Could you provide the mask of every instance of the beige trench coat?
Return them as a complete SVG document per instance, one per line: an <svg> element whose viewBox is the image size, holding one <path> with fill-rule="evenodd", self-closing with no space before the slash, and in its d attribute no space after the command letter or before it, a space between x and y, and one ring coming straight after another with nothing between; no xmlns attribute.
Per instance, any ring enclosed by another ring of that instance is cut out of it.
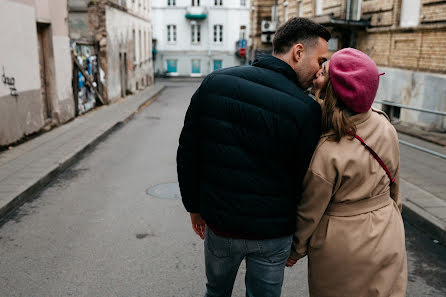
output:
<svg viewBox="0 0 446 297"><path fill-rule="evenodd" d="M316 149L304 180L304 192L297 209L297 230L294 236L291 258L297 259L308 255L308 276L310 297L373 297L390 296L394 297L405 296L407 280L407 271L404 228L401 213L402 205L399 188L399 151L397 133L384 113L375 109L351 117L357 125L357 134L381 157L396 182L389 187L390 181L384 170L367 149L356 139L345 137L338 143L327 139L328 134L322 136Z"/></svg>

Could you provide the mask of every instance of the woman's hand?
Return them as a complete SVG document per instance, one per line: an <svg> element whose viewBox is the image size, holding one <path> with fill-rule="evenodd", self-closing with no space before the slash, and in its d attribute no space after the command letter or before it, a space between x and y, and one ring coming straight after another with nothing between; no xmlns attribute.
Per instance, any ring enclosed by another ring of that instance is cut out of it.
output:
<svg viewBox="0 0 446 297"><path fill-rule="evenodd" d="M289 257L287 260L286 265L286 267L290 267L294 266L297 262L298 261Z"/></svg>

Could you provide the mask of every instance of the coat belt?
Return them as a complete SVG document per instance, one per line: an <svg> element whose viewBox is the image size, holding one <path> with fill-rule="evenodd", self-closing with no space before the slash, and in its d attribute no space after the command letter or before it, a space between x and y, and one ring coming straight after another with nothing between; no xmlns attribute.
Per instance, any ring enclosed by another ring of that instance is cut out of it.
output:
<svg viewBox="0 0 446 297"><path fill-rule="evenodd" d="M383 193L369 198L360 200L348 202L338 203L334 202L330 202L325 212L326 215L333 216L337 216L341 217L352 216L358 215L366 213L385 207L393 201L390 196L390 190Z"/></svg>

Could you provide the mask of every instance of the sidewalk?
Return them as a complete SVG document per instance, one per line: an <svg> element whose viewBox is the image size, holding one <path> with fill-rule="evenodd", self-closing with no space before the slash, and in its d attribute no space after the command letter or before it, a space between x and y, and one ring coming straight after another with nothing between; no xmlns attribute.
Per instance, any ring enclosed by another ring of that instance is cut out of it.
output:
<svg viewBox="0 0 446 297"><path fill-rule="evenodd" d="M403 202L403 217L408 221L432 236L435 239L446 245L446 194L442 197L438 197L415 185L401 178L401 190ZM394 125L400 136L400 140L405 140L406 135L416 138L408 142L424 147L440 154L446 155L446 133L431 132L423 130L417 127L408 125L403 123L395 123ZM430 143L423 143L416 140L417 139ZM437 159L442 163L443 159Z"/></svg>
<svg viewBox="0 0 446 297"><path fill-rule="evenodd" d="M0 221L4 220L7 214L31 198L57 175L76 161L87 148L92 147L113 131L119 124L127 121L142 107L151 103L155 97L164 89L163 85L156 84L135 95L118 101L111 105L101 107L47 133L41 135L8 151L0 152ZM429 234L435 239L446 245L446 200L439 198L419 187L403 179L401 179L401 189L403 200L403 217ZM438 144L445 144L440 150L446 150L445 135L426 132L418 133L416 129L411 129L410 135L423 139L431 138ZM399 129L399 132L408 133Z"/></svg>
<svg viewBox="0 0 446 297"><path fill-rule="evenodd" d="M402 194L403 206L403 210L402 214L404 219L416 226L428 234L434 239L446 245L446 202L419 187L408 182L403 179L400 179L400 189Z"/></svg>
<svg viewBox="0 0 446 297"><path fill-rule="evenodd" d="M164 89L164 85L156 84L136 94L120 100L113 104L100 107L84 115L77 118L71 122L56 128L31 140L9 150L0 153L0 221L4 220L7 214L28 200L60 173L76 161L86 149L95 145L122 123L127 121L142 108L151 103L160 92Z"/></svg>

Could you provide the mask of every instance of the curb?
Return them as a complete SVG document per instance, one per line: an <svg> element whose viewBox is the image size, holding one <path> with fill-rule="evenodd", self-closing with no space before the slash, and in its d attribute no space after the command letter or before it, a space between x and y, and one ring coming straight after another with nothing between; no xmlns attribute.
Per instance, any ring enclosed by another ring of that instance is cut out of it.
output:
<svg viewBox="0 0 446 297"><path fill-rule="evenodd" d="M408 129L403 128L394 126L397 132L400 133L417 138L424 141L438 145L442 147L446 147L446 144L442 141L437 139L436 140L434 136L430 137L423 135L423 134L411 131Z"/></svg>
<svg viewBox="0 0 446 297"><path fill-rule="evenodd" d="M406 221L420 229L434 239L439 241L444 245L446 245L446 222L438 217L435 213L429 210L446 208L446 202L421 188L413 184L402 178L400 178L400 189L402 194L403 206L402 216Z"/></svg>
<svg viewBox="0 0 446 297"><path fill-rule="evenodd" d="M157 88L156 88L149 98L139 105L137 109L123 119L117 122L109 128L101 132L98 136L94 138L86 145L75 152L69 155L60 162L50 169L48 173L41 177L31 185L25 187L17 196L12 198L8 203L0 207L0 224L7 220L9 216L23 204L28 201L49 183L62 172L71 166L88 150L94 147L124 124L131 120L136 114L156 100L157 96L165 89L165 85L161 85ZM127 100L131 100L131 98L127 98Z"/></svg>
<svg viewBox="0 0 446 297"><path fill-rule="evenodd" d="M438 219L420 207L413 203L409 201L405 201L403 204L403 210L402 214L403 218L413 225L417 227L426 233L434 239L438 240L441 244L446 245L446 226Z"/></svg>

